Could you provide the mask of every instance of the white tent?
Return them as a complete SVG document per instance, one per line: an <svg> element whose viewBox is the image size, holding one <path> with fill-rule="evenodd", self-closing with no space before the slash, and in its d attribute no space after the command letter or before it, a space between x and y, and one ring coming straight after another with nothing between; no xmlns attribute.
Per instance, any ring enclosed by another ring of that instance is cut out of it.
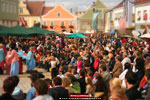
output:
<svg viewBox="0 0 150 100"><path fill-rule="evenodd" d="M139 37L144 38L150 38L150 33L146 33L148 34L145 34Z"/></svg>
<svg viewBox="0 0 150 100"><path fill-rule="evenodd" d="M73 33L63 32L63 34L68 35L72 34Z"/></svg>

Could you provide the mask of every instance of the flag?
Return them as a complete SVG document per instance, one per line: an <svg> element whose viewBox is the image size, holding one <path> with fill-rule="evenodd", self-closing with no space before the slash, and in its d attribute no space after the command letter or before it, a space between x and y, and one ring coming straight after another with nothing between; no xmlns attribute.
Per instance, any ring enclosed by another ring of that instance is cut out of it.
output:
<svg viewBox="0 0 150 100"><path fill-rule="evenodd" d="M98 24L97 19L100 13L98 12L97 12L93 14L93 29L96 30L97 30L98 26Z"/></svg>
<svg viewBox="0 0 150 100"><path fill-rule="evenodd" d="M26 26L27 24L27 23L24 18L25 17L20 17L19 19L22 24L22 26Z"/></svg>

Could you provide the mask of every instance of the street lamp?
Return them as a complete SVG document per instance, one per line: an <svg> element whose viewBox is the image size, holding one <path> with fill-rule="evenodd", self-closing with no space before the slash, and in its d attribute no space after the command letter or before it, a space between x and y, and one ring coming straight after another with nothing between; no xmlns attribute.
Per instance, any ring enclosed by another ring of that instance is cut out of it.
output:
<svg viewBox="0 0 150 100"><path fill-rule="evenodd" d="M92 6L93 10L93 16L94 14L99 12L96 6L95 2L94 1ZM97 24L96 29L96 38L97 40L98 28L98 16L96 16L96 26Z"/></svg>

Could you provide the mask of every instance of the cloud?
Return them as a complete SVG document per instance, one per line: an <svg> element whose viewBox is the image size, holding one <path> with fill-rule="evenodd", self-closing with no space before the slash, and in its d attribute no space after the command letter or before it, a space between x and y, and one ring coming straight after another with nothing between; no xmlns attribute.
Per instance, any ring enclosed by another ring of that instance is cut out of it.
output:
<svg viewBox="0 0 150 100"><path fill-rule="evenodd" d="M97 0L45 0L46 2L46 6L54 6L60 4L64 5L64 7L68 9L72 8L75 9L73 8L78 8L80 10L85 10L94 3L92 2ZM101 0L107 7L111 9L112 8L116 5L122 1L123 0ZM29 0L32 1L44 1L42 0Z"/></svg>

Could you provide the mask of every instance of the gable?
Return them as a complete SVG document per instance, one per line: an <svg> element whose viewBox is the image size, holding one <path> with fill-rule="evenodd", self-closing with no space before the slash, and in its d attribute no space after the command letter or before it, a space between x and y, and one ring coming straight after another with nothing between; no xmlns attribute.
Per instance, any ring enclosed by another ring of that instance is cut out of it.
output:
<svg viewBox="0 0 150 100"><path fill-rule="evenodd" d="M50 18L54 19L67 18L76 18L73 14L64 8L63 6L59 5L57 6L44 15L43 14L42 18L46 18L50 19ZM60 13L60 16L58 16L58 13Z"/></svg>
<svg viewBox="0 0 150 100"><path fill-rule="evenodd" d="M96 5L96 9L98 9L103 12L100 12L103 14L100 14L99 19L102 19L103 17L104 12L107 12L108 10L108 8L99 0L97 0L95 4ZM91 6L86 12L85 14L80 17L80 19L92 19L93 17L93 12L94 14L93 9L93 7Z"/></svg>

